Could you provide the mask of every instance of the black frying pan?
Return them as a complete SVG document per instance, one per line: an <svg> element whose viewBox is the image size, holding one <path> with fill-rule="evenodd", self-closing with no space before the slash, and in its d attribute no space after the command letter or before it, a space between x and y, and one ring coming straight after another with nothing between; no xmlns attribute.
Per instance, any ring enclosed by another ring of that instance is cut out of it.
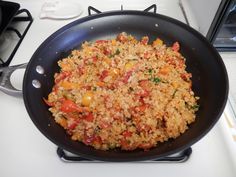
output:
<svg viewBox="0 0 236 177"><path fill-rule="evenodd" d="M193 29L178 21L165 16L145 12L133 11L113 11L83 18L69 24L60 29L43 42L33 55L26 69L23 84L23 95L26 108L32 120L38 129L48 138L58 146L86 158L107 161L126 161L149 160L163 157L187 148L192 145L204 136L214 125L222 114L228 95L228 79L225 67L219 54L205 38ZM99 39L108 39L114 37L119 33L124 31L133 35L139 39L144 35L148 35L151 41L158 37L164 40L167 45L172 45L174 41L179 41L181 48L180 52L186 57L187 70L192 73L193 89L197 96L200 96L200 108L197 114L196 122L190 125L189 129L182 135L176 139L168 141L159 145L159 146L148 151L139 150L131 151L112 150L108 151L95 150L95 149L78 142L72 141L62 128L54 122L52 115L48 110L48 106L43 102L43 97L47 97L54 83L53 75L60 70L57 64L58 60L68 55L72 49L79 48L84 40L93 41Z"/></svg>
<svg viewBox="0 0 236 177"><path fill-rule="evenodd" d="M2 19L2 10L0 6L0 25L1 27Z"/></svg>

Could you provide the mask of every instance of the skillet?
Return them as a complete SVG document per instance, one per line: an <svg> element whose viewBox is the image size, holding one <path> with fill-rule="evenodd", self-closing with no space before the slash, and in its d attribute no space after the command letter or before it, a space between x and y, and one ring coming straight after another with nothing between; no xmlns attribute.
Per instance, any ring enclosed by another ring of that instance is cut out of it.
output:
<svg viewBox="0 0 236 177"><path fill-rule="evenodd" d="M25 106L31 119L39 130L50 140L58 146L68 151L81 156L85 158L106 161L120 162L131 161L139 161L157 159L178 152L187 148L194 144L210 131L220 117L224 109L228 94L228 79L226 70L223 62L217 51L214 48L202 35L190 27L174 19L161 15L147 12L133 11L113 11L102 13L79 19L63 27L47 38L34 53L26 68L23 83L23 95ZM57 61L68 55L72 49L79 49L81 45L84 41L94 41L100 39L109 39L114 37L121 32L125 32L134 36L138 39L145 35L149 36L150 41L155 40L158 36L169 46L178 41L181 46L180 52L186 59L187 71L192 73L193 92L200 97L200 108L197 114L196 120L183 135L179 137L160 144L155 148L153 148L148 151L139 150L129 151L123 151L118 149L106 151L97 150L82 143L76 142L71 140L62 127L55 123L52 116L43 100L49 94L54 83L54 77L55 72L59 72ZM26 67L25 63L24 65L1 69L5 78L17 68ZM8 92L12 87L5 88L1 87L3 91ZM19 95L20 91L15 90L14 92L9 91L15 95Z"/></svg>

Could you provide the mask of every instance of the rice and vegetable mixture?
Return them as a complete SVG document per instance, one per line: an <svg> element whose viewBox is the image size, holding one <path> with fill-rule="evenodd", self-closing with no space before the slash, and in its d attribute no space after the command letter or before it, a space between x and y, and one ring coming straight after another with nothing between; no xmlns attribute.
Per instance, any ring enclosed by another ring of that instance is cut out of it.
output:
<svg viewBox="0 0 236 177"><path fill-rule="evenodd" d="M118 35L116 39L106 40L98 40L94 42L84 42L81 50L74 50L68 57L61 60L57 63L61 68L60 72L55 74L55 85L45 101L50 107L49 109L55 118L55 121L63 127L73 140L82 142L97 149L106 150L116 148L120 148L123 150L132 150L139 148L146 150L156 146L160 142L164 142L171 138L175 138L179 136L187 130L189 124L195 121L195 113L198 109L197 101L199 98L195 96L192 90L191 74L186 71L185 59L179 52L180 46L177 41L171 47L167 47L159 37L149 45L149 36L145 36L139 41L132 36L123 32Z"/></svg>

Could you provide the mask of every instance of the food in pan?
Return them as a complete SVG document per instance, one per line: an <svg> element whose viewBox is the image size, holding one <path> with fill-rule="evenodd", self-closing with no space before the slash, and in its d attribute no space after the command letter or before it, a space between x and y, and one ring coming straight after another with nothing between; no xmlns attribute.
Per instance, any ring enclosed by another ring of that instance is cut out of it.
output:
<svg viewBox="0 0 236 177"><path fill-rule="evenodd" d="M45 101L50 107L49 109L53 115L55 121L63 127L73 140L82 142L97 149L105 150L117 148L124 150L133 150L139 148L146 150L156 146L160 143L179 136L188 129L188 125L195 121L196 116L195 114L199 107L197 103L199 97L195 96L192 88L191 73L186 72L185 58L179 53L180 45L177 41L171 46L166 46L161 39L158 38L150 44L148 36L143 36L140 41L123 32L114 39L108 40L98 40L94 42L83 42L81 50L73 50L69 56L60 60L58 64L60 67L60 72L55 74L55 85Z"/></svg>

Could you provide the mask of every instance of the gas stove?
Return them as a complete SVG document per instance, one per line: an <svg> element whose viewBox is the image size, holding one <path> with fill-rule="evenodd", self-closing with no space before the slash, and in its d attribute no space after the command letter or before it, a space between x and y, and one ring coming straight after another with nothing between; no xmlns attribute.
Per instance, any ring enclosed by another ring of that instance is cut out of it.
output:
<svg viewBox="0 0 236 177"><path fill-rule="evenodd" d="M86 159L78 160L74 163L65 163L68 162L74 162L77 157L59 148L41 134L33 124L27 113L22 99L12 97L0 92L1 121L3 121L0 125L1 141L0 143L1 149L0 153L1 157L0 176L76 176L80 175L97 176L145 176L143 175L154 176L160 175L169 176L176 176L176 174L183 176L210 176L219 177L224 176L229 177L234 176L236 167L236 154L233 150L236 146L236 141L234 138L235 125L231 115L233 114L232 110L227 106L220 120L208 134L184 153L184 157L180 157L181 163L171 162L168 158L154 163L139 162L123 163L92 163ZM175 0L170 1L160 0L137 1L131 0L124 1L122 0L109 0L93 1L89 0L80 4L83 12L77 17L73 19L56 20L50 19L40 19L40 13L45 1L33 1L19 0L21 7L29 10L34 20L32 24L16 52L10 64L15 65L28 62L36 49L44 40L59 28L79 18L86 16L90 13L94 13L115 10L144 10L154 4L156 5L156 12L162 14L175 18L197 29L197 25L194 24L194 20L186 18L184 7L181 1ZM14 72L11 78L13 84L16 88L21 89L24 70L19 70ZM155 8L150 9L155 11Z"/></svg>

